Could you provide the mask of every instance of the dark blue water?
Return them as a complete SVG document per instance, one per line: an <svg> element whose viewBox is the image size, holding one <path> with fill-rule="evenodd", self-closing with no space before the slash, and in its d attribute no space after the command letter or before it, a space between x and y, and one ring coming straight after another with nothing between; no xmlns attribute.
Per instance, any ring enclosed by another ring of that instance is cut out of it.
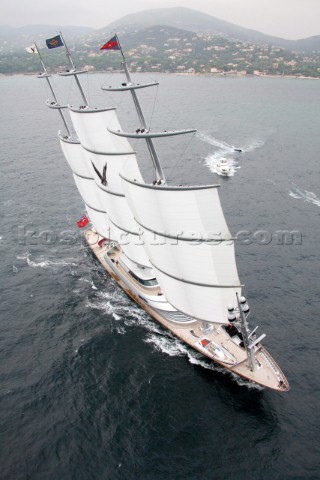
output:
<svg viewBox="0 0 320 480"><path fill-rule="evenodd" d="M147 116L153 127L198 127L196 137L158 143L166 173L171 182L221 183L220 195L230 230L239 236L236 247L238 269L252 310L251 324L267 334L266 345L279 363L292 386L287 395L254 388L218 368L168 334L134 305L103 271L77 232L75 223L85 211L56 137L59 126L58 115L44 106L47 95L43 81L28 76L0 78L1 100L0 257L1 261L0 406L0 477L7 480L80 479L154 480L171 479L319 479L319 372L318 347L320 200L319 174L320 85L318 81L273 79L160 76L160 90L145 92ZM132 128L133 114L127 97L112 97L99 91L100 85L118 82L119 76L92 75L83 80L92 104L107 106L118 104L123 127ZM72 83L62 78L55 83L61 101L72 102L76 93ZM215 173L215 162L223 156L233 163L234 175L226 180ZM148 171L144 149L137 145L143 172ZM240 155L232 151L233 145L244 150Z"/></svg>

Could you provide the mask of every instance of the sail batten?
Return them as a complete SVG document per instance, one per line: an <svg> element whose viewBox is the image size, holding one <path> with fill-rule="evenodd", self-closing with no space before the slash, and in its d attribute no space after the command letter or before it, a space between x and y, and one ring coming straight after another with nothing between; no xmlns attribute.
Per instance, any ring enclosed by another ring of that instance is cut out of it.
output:
<svg viewBox="0 0 320 480"><path fill-rule="evenodd" d="M241 288L237 286L233 288L216 288L201 286L190 284L177 280L154 267L156 273L156 277L167 300L178 310L196 319L212 323L224 324L228 324L227 311L227 306L231 304L235 305L236 298L236 294L241 294Z"/></svg>
<svg viewBox="0 0 320 480"><path fill-rule="evenodd" d="M72 171L74 175L80 178L87 180L92 180L94 181L93 177L89 177L82 175L79 174L73 171Z"/></svg>
<svg viewBox="0 0 320 480"><path fill-rule="evenodd" d="M220 233L215 234L215 239L212 234L208 237L204 237L186 236L181 231L177 231L174 233L162 232L154 230L144 225L136 219L135 220L143 229L148 231L157 236L162 237L166 239L170 239L179 241L192 242L195 244L199 242L219 244L221 242L225 242L232 241L236 240L236 237L222 238Z"/></svg>
<svg viewBox="0 0 320 480"><path fill-rule="evenodd" d="M176 276L164 271L156 265L151 262L150 262L153 267L163 274L168 276L177 281L188 284L201 287L206 287L218 289L220 288L222 289L226 289L231 288L231 289L244 287L243 286L242 284L241 284L236 285L232 284L227 285L219 284L212 284L204 283L177 277Z"/></svg>
<svg viewBox="0 0 320 480"><path fill-rule="evenodd" d="M125 197L125 195L121 193L115 192L102 187L101 185L97 184L97 187L101 189L102 191L111 195L122 197Z"/></svg>
<svg viewBox="0 0 320 480"><path fill-rule="evenodd" d="M94 211L99 213L106 214L107 212L105 210L96 208L89 204L84 201L85 205L92 210L94 210Z"/></svg>
<svg viewBox="0 0 320 480"><path fill-rule="evenodd" d="M80 143L78 140L72 139L69 137L64 137L60 134L58 134L59 139L62 150L67 161L73 173L83 177L93 179L93 176L89 167L87 163L86 155L82 148Z"/></svg>
<svg viewBox="0 0 320 480"><path fill-rule="evenodd" d="M139 223L151 231L160 232L165 232L178 234L180 231L183 237L183 232L192 232L191 237L204 239L213 238L218 234L223 238L231 239L231 235L227 226L221 206L217 189L215 186L197 187L174 187L162 186L150 188L146 188L143 184L133 180L128 180L128 176L123 176L125 194L128 196L128 202L133 210L134 216Z"/></svg>
<svg viewBox="0 0 320 480"><path fill-rule="evenodd" d="M93 179L88 180L73 173L73 177L80 194L82 198L86 204L91 206L99 211L106 211L103 205L101 198L100 193L96 187L95 183Z"/></svg>
<svg viewBox="0 0 320 480"><path fill-rule="evenodd" d="M97 233L102 237L104 238L108 238L113 239L113 237L111 229L111 225L109 225L107 221L107 217L105 212L98 211L90 206L86 204L86 210L88 214L90 220Z"/></svg>
<svg viewBox="0 0 320 480"><path fill-rule="evenodd" d="M139 237L134 233L126 231L119 227L114 223L112 223L112 230L114 238L121 247L125 255L133 261L133 262L146 268L152 269L152 266L150 262L143 246L139 240Z"/></svg>
<svg viewBox="0 0 320 480"><path fill-rule="evenodd" d="M89 147L81 146L88 152L94 154L108 156L117 156L132 155L136 155L136 152L134 151L120 152L112 152L98 151L93 149L87 148Z"/></svg>
<svg viewBox="0 0 320 480"><path fill-rule="evenodd" d="M234 245L223 242L215 245L204 243L182 242L178 239L170 240L160 236L155 236L144 230L143 236L150 262L160 269L172 276L177 278L181 278L191 283L203 283L217 285L232 285L236 286L240 284L235 262Z"/></svg>
<svg viewBox="0 0 320 480"><path fill-rule="evenodd" d="M111 219L112 224L117 228L126 234L129 234L139 238L141 237L141 232L134 231L127 228L123 226L121 226Z"/></svg>

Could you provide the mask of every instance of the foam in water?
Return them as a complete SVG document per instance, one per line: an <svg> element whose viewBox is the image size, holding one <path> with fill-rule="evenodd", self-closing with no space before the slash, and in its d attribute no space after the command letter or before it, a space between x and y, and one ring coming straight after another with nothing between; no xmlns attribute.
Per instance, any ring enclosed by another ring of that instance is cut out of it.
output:
<svg viewBox="0 0 320 480"><path fill-rule="evenodd" d="M37 262L33 261L28 258L27 257L27 262L30 267L38 267L43 268L49 266L49 262L47 261Z"/></svg>
<svg viewBox="0 0 320 480"><path fill-rule="evenodd" d="M90 283L92 286L92 280L84 277L83 277L79 279L79 281L87 283Z"/></svg>
<svg viewBox="0 0 320 480"><path fill-rule="evenodd" d="M217 147L222 150L228 152L234 152L234 146L230 145L226 142L216 139L213 137L209 135L204 132L198 132L196 136L204 142Z"/></svg>
<svg viewBox="0 0 320 480"><path fill-rule="evenodd" d="M18 255L15 257L19 260L27 260L30 255L30 251L29 253L28 251L20 255Z"/></svg>
<svg viewBox="0 0 320 480"><path fill-rule="evenodd" d="M94 308L108 315L112 315L113 319L118 322L123 321L123 326L117 326L117 331L122 334L125 333L125 326L135 326L140 325L142 327L149 317L144 311L134 305L130 304L127 298L121 290L116 289L113 292L109 291L97 292L94 301L87 301L86 306L88 308Z"/></svg>
<svg viewBox="0 0 320 480"><path fill-rule="evenodd" d="M204 132L198 132L197 137L204 142L210 145L217 147L226 154L230 153L234 154L250 152L262 147L265 143L265 140L259 139L252 140L250 143L243 145L231 145L226 142L222 140L217 139L208 134ZM237 152L236 149L241 149L241 152Z"/></svg>
<svg viewBox="0 0 320 480"><path fill-rule="evenodd" d="M295 185L294 185L287 191L289 192L289 196L295 199L301 199L305 201L306 202L311 203L317 206L320 206L320 199L313 192L301 189Z"/></svg>
<svg viewBox="0 0 320 480"><path fill-rule="evenodd" d="M183 344L173 337L169 335L161 335L152 333L154 334L148 334L146 339L144 341L145 343L149 343L153 345L155 349L164 353L170 356L182 356L186 354L186 348Z"/></svg>
<svg viewBox="0 0 320 480"><path fill-rule="evenodd" d="M69 258L61 260L55 260L53 261L49 259L44 259L44 258L40 256L38 260L40 261L37 261L31 260L30 257L31 254L27 252L26 254L22 255L19 258L17 255L17 258L22 259L26 259L27 261L28 266L37 268L41 268L52 267L50 268L58 267L73 266L77 266L77 263L74 263L78 260L74 258Z"/></svg>
<svg viewBox="0 0 320 480"><path fill-rule="evenodd" d="M155 349L172 357L177 356L187 356L188 360L191 364L199 366L205 369L221 373L221 374L231 376L234 381L240 386L243 386L257 390L263 390L263 388L244 379L232 372L220 366L212 361L208 360L202 355L185 344L168 332L159 332L156 334L148 334L147 338L143 341L153 345Z"/></svg>
<svg viewBox="0 0 320 480"><path fill-rule="evenodd" d="M209 135L204 132L198 132L197 137L202 140L202 141L218 148L214 153L210 154L206 157L205 162L208 167L212 172L222 176L224 175L217 169L217 163L223 158L227 159L229 164L231 168L231 172L228 176L233 176L237 170L241 168L235 158L239 158L239 153L244 154L242 153L250 152L254 150L263 146L265 142L261 140L255 140L247 145L238 146L236 147L225 142L217 139ZM240 148L242 152L238 152L235 150Z"/></svg>
<svg viewBox="0 0 320 480"><path fill-rule="evenodd" d="M126 331L124 327L121 325L116 325L116 329L117 333L119 333L121 335L125 335Z"/></svg>
<svg viewBox="0 0 320 480"><path fill-rule="evenodd" d="M98 291L96 297L93 301L87 301L86 308L94 308L112 316L117 323L115 330L122 335L126 333L125 327L143 327L147 332L144 342L150 344L157 350L171 357L180 356L186 356L191 364L199 366L203 368L231 376L238 385L261 390L262 388L237 376L237 375L222 367L212 361L208 360L202 355L185 344L168 331L164 329L157 323L145 312L136 305L131 303L121 290L116 289L114 292L106 291L102 292Z"/></svg>
<svg viewBox="0 0 320 480"><path fill-rule="evenodd" d="M88 308L93 308L101 311L107 314L112 314L114 310L114 306L109 302L111 301L105 302L94 302L86 301L88 302L84 305Z"/></svg>

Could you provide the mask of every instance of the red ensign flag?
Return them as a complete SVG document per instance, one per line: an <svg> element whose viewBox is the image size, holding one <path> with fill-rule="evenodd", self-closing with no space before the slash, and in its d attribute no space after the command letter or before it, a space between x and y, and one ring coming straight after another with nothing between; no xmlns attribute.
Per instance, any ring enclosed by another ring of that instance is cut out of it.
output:
<svg viewBox="0 0 320 480"><path fill-rule="evenodd" d="M77 220L77 224L78 228L83 228L88 225L89 221L89 219L85 214L78 222Z"/></svg>

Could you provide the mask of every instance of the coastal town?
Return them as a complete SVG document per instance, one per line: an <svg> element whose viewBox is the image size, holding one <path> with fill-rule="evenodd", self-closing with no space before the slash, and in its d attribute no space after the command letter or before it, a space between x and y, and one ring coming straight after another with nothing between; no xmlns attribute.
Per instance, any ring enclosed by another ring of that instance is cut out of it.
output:
<svg viewBox="0 0 320 480"><path fill-rule="evenodd" d="M293 51L274 45L239 41L216 34L196 34L192 32L164 26L157 26L124 34L122 40L128 63L133 72L156 72L190 74L280 76L320 78L320 51L315 51L308 53ZM105 52L101 52L99 48L104 39L103 32L88 34L86 38L72 42L72 53L77 66L93 72L110 71L115 71L119 70L121 58L116 52L111 52L107 57ZM10 51L7 44L5 49L0 47L0 73L7 74L36 72L38 68L38 59L26 54L24 49ZM58 69L63 70L66 65L63 51L57 52L53 55L44 50L47 65L54 71ZM43 47L39 41L39 49Z"/></svg>

